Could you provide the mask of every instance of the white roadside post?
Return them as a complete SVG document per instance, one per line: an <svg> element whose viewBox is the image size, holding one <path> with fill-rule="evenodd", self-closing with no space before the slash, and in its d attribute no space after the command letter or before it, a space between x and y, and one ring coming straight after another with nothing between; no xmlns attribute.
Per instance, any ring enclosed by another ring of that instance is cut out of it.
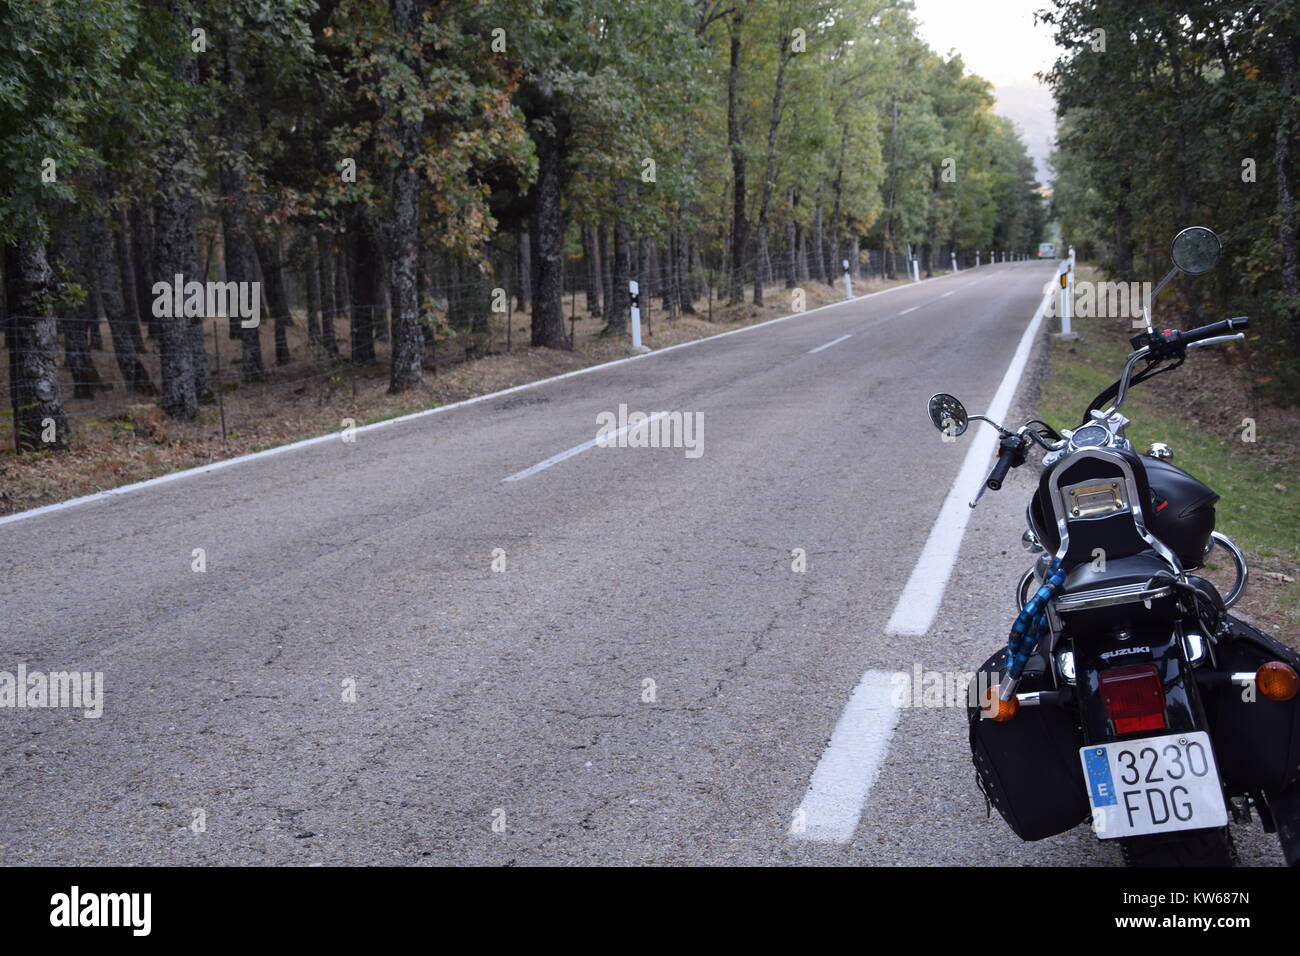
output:
<svg viewBox="0 0 1300 956"><path fill-rule="evenodd" d="M639 300L639 288L637 280L629 280L629 289L631 300L631 314L632 344L628 354L641 354L649 352L649 348L642 345L640 321L641 316Z"/></svg>
<svg viewBox="0 0 1300 956"><path fill-rule="evenodd" d="M849 260L845 259L842 261L845 295L847 299L851 299L853 295Z"/></svg>
<svg viewBox="0 0 1300 956"><path fill-rule="evenodd" d="M981 264L981 254L978 249L976 252L976 258L975 267L979 268Z"/></svg>
<svg viewBox="0 0 1300 956"><path fill-rule="evenodd" d="M954 249L951 253L951 260L952 272L956 273L959 271L957 263L957 259L956 254Z"/></svg>
<svg viewBox="0 0 1300 956"><path fill-rule="evenodd" d="M1066 258L1058 267L1058 280L1060 288L1060 303L1061 331L1053 337L1063 340L1073 341L1078 339L1078 335L1071 330L1073 294L1073 258Z"/></svg>

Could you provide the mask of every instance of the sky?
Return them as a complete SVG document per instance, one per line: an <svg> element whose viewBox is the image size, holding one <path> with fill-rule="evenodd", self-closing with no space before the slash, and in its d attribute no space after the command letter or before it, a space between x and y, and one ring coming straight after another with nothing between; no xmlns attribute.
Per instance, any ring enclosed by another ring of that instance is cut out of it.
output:
<svg viewBox="0 0 1300 956"><path fill-rule="evenodd" d="M1046 161L1052 147L1055 124L1051 91L1033 75L1052 66L1057 51L1048 26L1034 24L1034 11L1049 6L1049 0L914 0L921 34L934 49L946 56L951 49L961 54L968 71L981 75L992 83L998 101L997 112L1017 122L1037 167L1040 182L1051 181Z"/></svg>

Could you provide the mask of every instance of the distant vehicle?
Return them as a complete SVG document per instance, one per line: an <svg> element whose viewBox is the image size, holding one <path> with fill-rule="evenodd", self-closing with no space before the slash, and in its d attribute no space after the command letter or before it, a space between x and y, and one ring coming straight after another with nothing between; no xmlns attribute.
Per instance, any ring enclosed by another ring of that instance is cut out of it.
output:
<svg viewBox="0 0 1300 956"><path fill-rule="evenodd" d="M1055 243L1045 242L1039 245L1037 254L1038 258L1056 258Z"/></svg>

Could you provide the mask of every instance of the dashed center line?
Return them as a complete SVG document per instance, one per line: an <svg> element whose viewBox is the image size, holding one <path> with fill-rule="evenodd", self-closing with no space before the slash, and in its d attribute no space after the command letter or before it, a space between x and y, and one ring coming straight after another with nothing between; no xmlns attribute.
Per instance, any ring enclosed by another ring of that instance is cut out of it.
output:
<svg viewBox="0 0 1300 956"><path fill-rule="evenodd" d="M641 421L630 423L605 436L596 438L575 446L521 471L502 479L502 482L510 482L519 480L530 476L602 443L607 443L618 436L649 423L668 414L666 410L649 416Z"/></svg>
<svg viewBox="0 0 1300 956"><path fill-rule="evenodd" d="M828 342L809 350L808 354L816 353L835 345L851 337L852 333L850 333Z"/></svg>
<svg viewBox="0 0 1300 956"><path fill-rule="evenodd" d="M916 310L922 307L918 305L901 311L897 315L904 315Z"/></svg>

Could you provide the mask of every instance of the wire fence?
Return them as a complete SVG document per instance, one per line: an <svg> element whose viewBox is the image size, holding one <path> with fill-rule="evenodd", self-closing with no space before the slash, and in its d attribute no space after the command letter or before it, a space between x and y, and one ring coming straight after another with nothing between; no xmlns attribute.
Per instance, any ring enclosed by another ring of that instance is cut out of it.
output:
<svg viewBox="0 0 1300 956"><path fill-rule="evenodd" d="M374 303L262 317L252 333L240 327L238 318L219 316L200 319L206 362L206 383L199 418L190 428L220 438L259 423L287 405L309 409L356 400L359 388L386 380L392 322L391 304ZM118 318L112 323L102 314L94 318L74 315L56 318L60 340L59 375L62 402L74 436L87 425L140 431L140 421L157 402L162 382L158 340L149 334L149 323ZM421 324L425 334L425 367L436 377L439 370L481 357L513 351L528 344L531 313L519 290L498 288L491 277L475 282L441 284L421 302ZM686 270L634 268L630 275L640 283L639 305L644 336L653 339L656 322L674 323L689 309L696 319L726 318L736 291L750 305L761 261L755 256L742 264L738 273L726 262L721 267ZM851 280L907 279L987 264L991 255L1001 262L1003 253L968 252L932 257L931 263L874 249L863 249L848 263ZM843 293L844 271L782 251L762 262L764 302L777 307L788 304L790 290L820 285L823 297ZM562 284L562 308L571 344L576 342L578 323L592 336L607 322L616 298L608 280L595 289L582 260L566 262ZM0 363L0 387L10 392L11 363ZM12 432L13 410L7 406L0 410L0 421ZM22 354L6 340L6 353L21 362ZM113 342L131 342L129 349L117 352Z"/></svg>

